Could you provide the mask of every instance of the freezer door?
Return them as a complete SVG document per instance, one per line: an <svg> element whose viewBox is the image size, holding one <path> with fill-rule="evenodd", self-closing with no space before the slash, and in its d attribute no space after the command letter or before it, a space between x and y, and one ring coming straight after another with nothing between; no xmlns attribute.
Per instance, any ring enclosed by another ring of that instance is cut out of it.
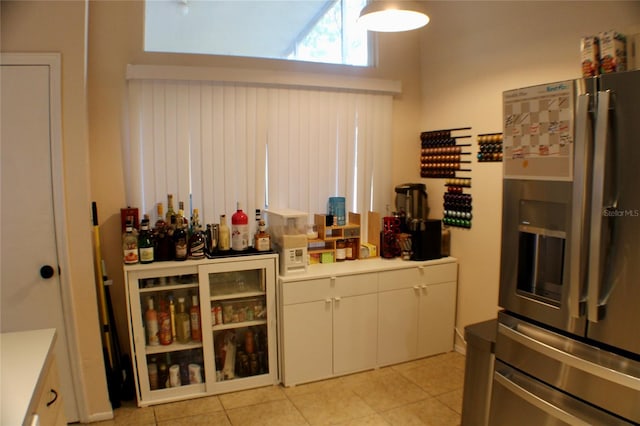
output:
<svg viewBox="0 0 640 426"><path fill-rule="evenodd" d="M496 359L501 361L536 379L575 397L636 423L640 424L640 362L595 347L564 336L502 312L500 312L498 318L499 325L496 340Z"/></svg>
<svg viewBox="0 0 640 426"><path fill-rule="evenodd" d="M567 425L576 426L599 425L603 426L624 425L634 424L623 420L557 390L500 362L496 362L489 425L494 426L514 425L525 426L556 426Z"/></svg>
<svg viewBox="0 0 640 426"><path fill-rule="evenodd" d="M640 355L640 282L640 192L638 188L640 179L640 70L601 76L601 90L598 95L591 215L591 228L587 312L588 316L587 337L620 349Z"/></svg>

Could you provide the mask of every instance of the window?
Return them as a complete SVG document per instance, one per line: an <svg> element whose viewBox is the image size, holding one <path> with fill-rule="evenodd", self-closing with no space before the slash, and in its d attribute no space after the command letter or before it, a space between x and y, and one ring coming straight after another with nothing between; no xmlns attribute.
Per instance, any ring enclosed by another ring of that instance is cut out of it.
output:
<svg viewBox="0 0 640 426"><path fill-rule="evenodd" d="M314 213L326 213L326 203L330 196L345 196L349 210L363 214L370 210L381 212L391 203L391 126L392 90L345 89L338 87L315 88L307 76L302 78L303 84L293 84L294 76L281 76L288 84L229 81L224 78L155 77L164 73L153 71L136 76L131 65L128 72L130 123L126 168L127 202L153 217L156 203L165 201L168 193L185 202L187 212L199 207L203 223L218 223L220 214L233 212L238 200L249 213L258 208L289 208ZM238 76L241 71L225 70ZM179 67L176 74L187 72Z"/></svg>
<svg viewBox="0 0 640 426"><path fill-rule="evenodd" d="M370 65L370 45L368 32L357 25L356 20L367 0L154 0L145 2L145 51L243 56L294 60L362 66Z"/></svg>

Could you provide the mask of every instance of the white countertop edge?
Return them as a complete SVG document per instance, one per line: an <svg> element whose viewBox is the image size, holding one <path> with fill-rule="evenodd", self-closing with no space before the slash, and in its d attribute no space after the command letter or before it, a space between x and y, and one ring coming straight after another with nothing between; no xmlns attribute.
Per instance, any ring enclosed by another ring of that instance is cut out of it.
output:
<svg viewBox="0 0 640 426"><path fill-rule="evenodd" d="M0 425L21 425L31 415L28 411L33 397L41 378L41 373L54 346L56 335L56 329L43 329L39 330L0 333L0 371L1 391L0 404L1 410Z"/></svg>
<svg viewBox="0 0 640 426"><path fill-rule="evenodd" d="M409 268L419 266L430 266L453 263L457 263L457 259L453 257L446 257L438 259L423 261L406 261L399 258L387 259L379 257L368 259L360 259L352 261L337 262L328 264L318 264L308 265L307 270L303 272L293 272L286 275L280 275L279 279L282 283L312 279L314 279L331 276L336 276L401 269Z"/></svg>

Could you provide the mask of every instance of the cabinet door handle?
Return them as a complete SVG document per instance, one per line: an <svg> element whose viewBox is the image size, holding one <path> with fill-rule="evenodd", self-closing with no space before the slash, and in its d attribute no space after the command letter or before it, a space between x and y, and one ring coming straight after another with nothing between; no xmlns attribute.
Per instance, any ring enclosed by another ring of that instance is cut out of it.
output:
<svg viewBox="0 0 640 426"><path fill-rule="evenodd" d="M50 389L50 394L52 395L52 399L48 402L46 404L47 407L51 406L53 404L57 401L58 397L58 394L56 390L52 389Z"/></svg>
<svg viewBox="0 0 640 426"><path fill-rule="evenodd" d="M427 290L428 286L426 284L422 284L424 285L421 285L421 287L423 290Z"/></svg>
<svg viewBox="0 0 640 426"><path fill-rule="evenodd" d="M419 290L419 286L418 285L414 285L413 288L415 290Z"/></svg>
<svg viewBox="0 0 640 426"><path fill-rule="evenodd" d="M337 296L339 297L335 297L334 299L337 303L338 302L341 300L341 297Z"/></svg>
<svg viewBox="0 0 640 426"><path fill-rule="evenodd" d="M326 300L325 298L325 303L328 304L330 304L332 302L331 298L327 298Z"/></svg>

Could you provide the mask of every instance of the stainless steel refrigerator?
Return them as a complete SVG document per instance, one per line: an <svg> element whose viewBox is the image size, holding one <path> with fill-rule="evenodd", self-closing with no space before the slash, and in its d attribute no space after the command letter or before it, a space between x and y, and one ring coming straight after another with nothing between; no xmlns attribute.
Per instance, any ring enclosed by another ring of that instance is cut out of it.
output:
<svg viewBox="0 0 640 426"><path fill-rule="evenodd" d="M504 161L501 270L499 304L504 309L499 313L490 419L490 425L593 425L640 424L640 70L504 91Z"/></svg>

